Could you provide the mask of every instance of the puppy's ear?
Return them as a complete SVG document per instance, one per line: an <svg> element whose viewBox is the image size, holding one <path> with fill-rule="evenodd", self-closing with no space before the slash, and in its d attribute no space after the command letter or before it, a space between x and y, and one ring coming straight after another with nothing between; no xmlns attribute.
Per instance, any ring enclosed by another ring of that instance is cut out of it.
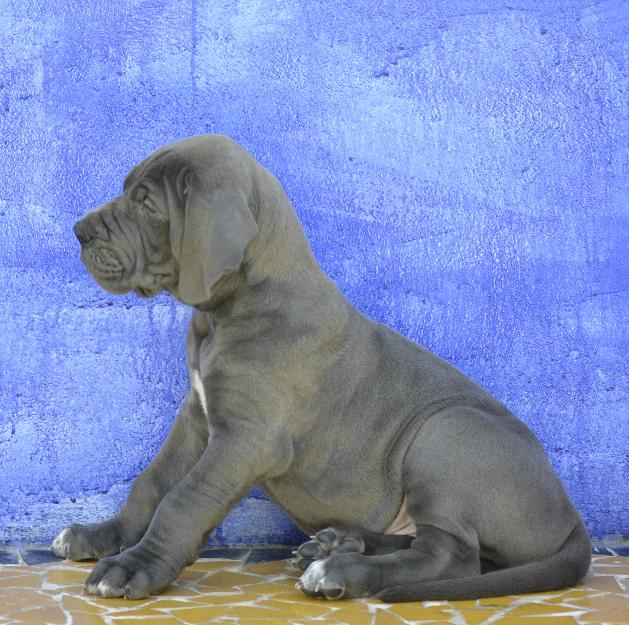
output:
<svg viewBox="0 0 629 625"><path fill-rule="evenodd" d="M183 202L183 210L177 211L178 215L171 215L171 243L173 254L179 263L179 277L178 298L188 305L197 305L210 299L212 286L226 273L238 270L243 262L245 249L257 232L257 226L245 197L241 191L228 189L204 190L191 171L182 171L177 178L178 195Z"/></svg>

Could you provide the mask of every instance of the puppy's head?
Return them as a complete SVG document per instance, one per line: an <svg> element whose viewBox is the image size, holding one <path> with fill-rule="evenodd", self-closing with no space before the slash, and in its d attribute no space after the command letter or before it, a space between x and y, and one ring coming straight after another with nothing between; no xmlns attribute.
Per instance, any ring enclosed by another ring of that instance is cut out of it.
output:
<svg viewBox="0 0 629 625"><path fill-rule="evenodd" d="M73 227L81 246L81 259L98 284L112 293L125 293L132 290L144 297L151 297L165 289L186 304L195 305L209 301L214 286L223 276L241 269L247 246L257 233L257 225L250 207L253 190L255 161L235 143L225 137L213 134L184 140L161 149L133 168L125 180L123 194L112 201L89 213Z"/></svg>

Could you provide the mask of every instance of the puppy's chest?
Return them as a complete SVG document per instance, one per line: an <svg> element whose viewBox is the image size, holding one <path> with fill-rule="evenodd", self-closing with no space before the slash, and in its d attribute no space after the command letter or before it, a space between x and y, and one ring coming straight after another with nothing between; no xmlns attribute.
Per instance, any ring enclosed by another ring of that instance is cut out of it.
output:
<svg viewBox="0 0 629 625"><path fill-rule="evenodd" d="M188 362L191 391L209 422L220 422L229 415L247 414L252 407L252 398L257 397L259 401L263 393L260 387L261 374L257 376L255 365L242 355L239 349L223 337L218 330L211 328L207 334L193 337L196 339L188 346Z"/></svg>
<svg viewBox="0 0 629 625"><path fill-rule="evenodd" d="M212 353L214 334L214 329L211 316L197 313L193 319L187 341L187 357L191 390L201 406L206 417L208 416L208 391L205 382L216 356Z"/></svg>
<svg viewBox="0 0 629 625"><path fill-rule="evenodd" d="M220 368L217 364L218 356L212 346L212 338L209 337L200 343L196 358L192 359L189 373L190 377L191 388L203 410L206 417L209 418L210 412L209 408L214 403L212 399L215 394L213 387L212 381L217 379L221 375Z"/></svg>
<svg viewBox="0 0 629 625"><path fill-rule="evenodd" d="M202 381L201 375L199 369L193 369L190 373L192 388L195 393L200 404L206 417L208 417L208 407L207 394Z"/></svg>

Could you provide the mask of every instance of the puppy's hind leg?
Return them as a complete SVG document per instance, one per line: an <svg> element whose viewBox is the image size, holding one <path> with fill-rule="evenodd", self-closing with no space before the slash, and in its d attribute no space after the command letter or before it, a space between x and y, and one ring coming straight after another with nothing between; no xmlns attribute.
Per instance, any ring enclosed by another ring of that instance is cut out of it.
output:
<svg viewBox="0 0 629 625"><path fill-rule="evenodd" d="M304 572L313 562L329 557L334 554L349 553L357 553L367 555L385 554L408 548L413 540L413 536L375 533L360 527L332 526L321 530L308 541L299 546L295 553L297 566Z"/></svg>
<svg viewBox="0 0 629 625"><path fill-rule="evenodd" d="M302 576L298 585L306 594L331 599L367 597L375 595L392 587L402 587L419 581L480 575L480 560L478 551L454 536L436 527L420 526L417 530L417 537L411 540L410 547L392 552L369 556L361 553L335 553L312 564Z"/></svg>

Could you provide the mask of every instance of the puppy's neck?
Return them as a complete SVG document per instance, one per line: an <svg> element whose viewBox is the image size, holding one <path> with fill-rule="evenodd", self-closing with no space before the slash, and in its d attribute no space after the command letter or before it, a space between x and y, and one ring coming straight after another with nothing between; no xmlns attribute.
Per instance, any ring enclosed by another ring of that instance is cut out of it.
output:
<svg viewBox="0 0 629 625"><path fill-rule="evenodd" d="M249 291L247 283L246 273L242 267L239 271L229 273L220 278L212 288L212 292L210 297L207 301L197 305L193 308L201 312L207 313L219 322L222 317L228 315L237 299L243 297L245 293Z"/></svg>
<svg viewBox="0 0 629 625"><path fill-rule="evenodd" d="M259 166L256 171L254 185L250 200L257 226L259 231L247 248L244 266L251 281L270 278L285 279L307 272L322 272L313 254L295 210L278 180L266 170Z"/></svg>
<svg viewBox="0 0 629 625"><path fill-rule="evenodd" d="M247 246L243 262L239 270L225 275L213 286L211 298L206 302L196 306L197 310L213 314L218 322L223 318L229 317L236 304L245 300L250 302L257 297L269 297L270 292L285 292L288 287L295 297L306 284L325 276L314 255L292 205L277 179L261 167L255 173L255 184L249 200L258 230L256 235ZM278 290L271 284L282 285Z"/></svg>

